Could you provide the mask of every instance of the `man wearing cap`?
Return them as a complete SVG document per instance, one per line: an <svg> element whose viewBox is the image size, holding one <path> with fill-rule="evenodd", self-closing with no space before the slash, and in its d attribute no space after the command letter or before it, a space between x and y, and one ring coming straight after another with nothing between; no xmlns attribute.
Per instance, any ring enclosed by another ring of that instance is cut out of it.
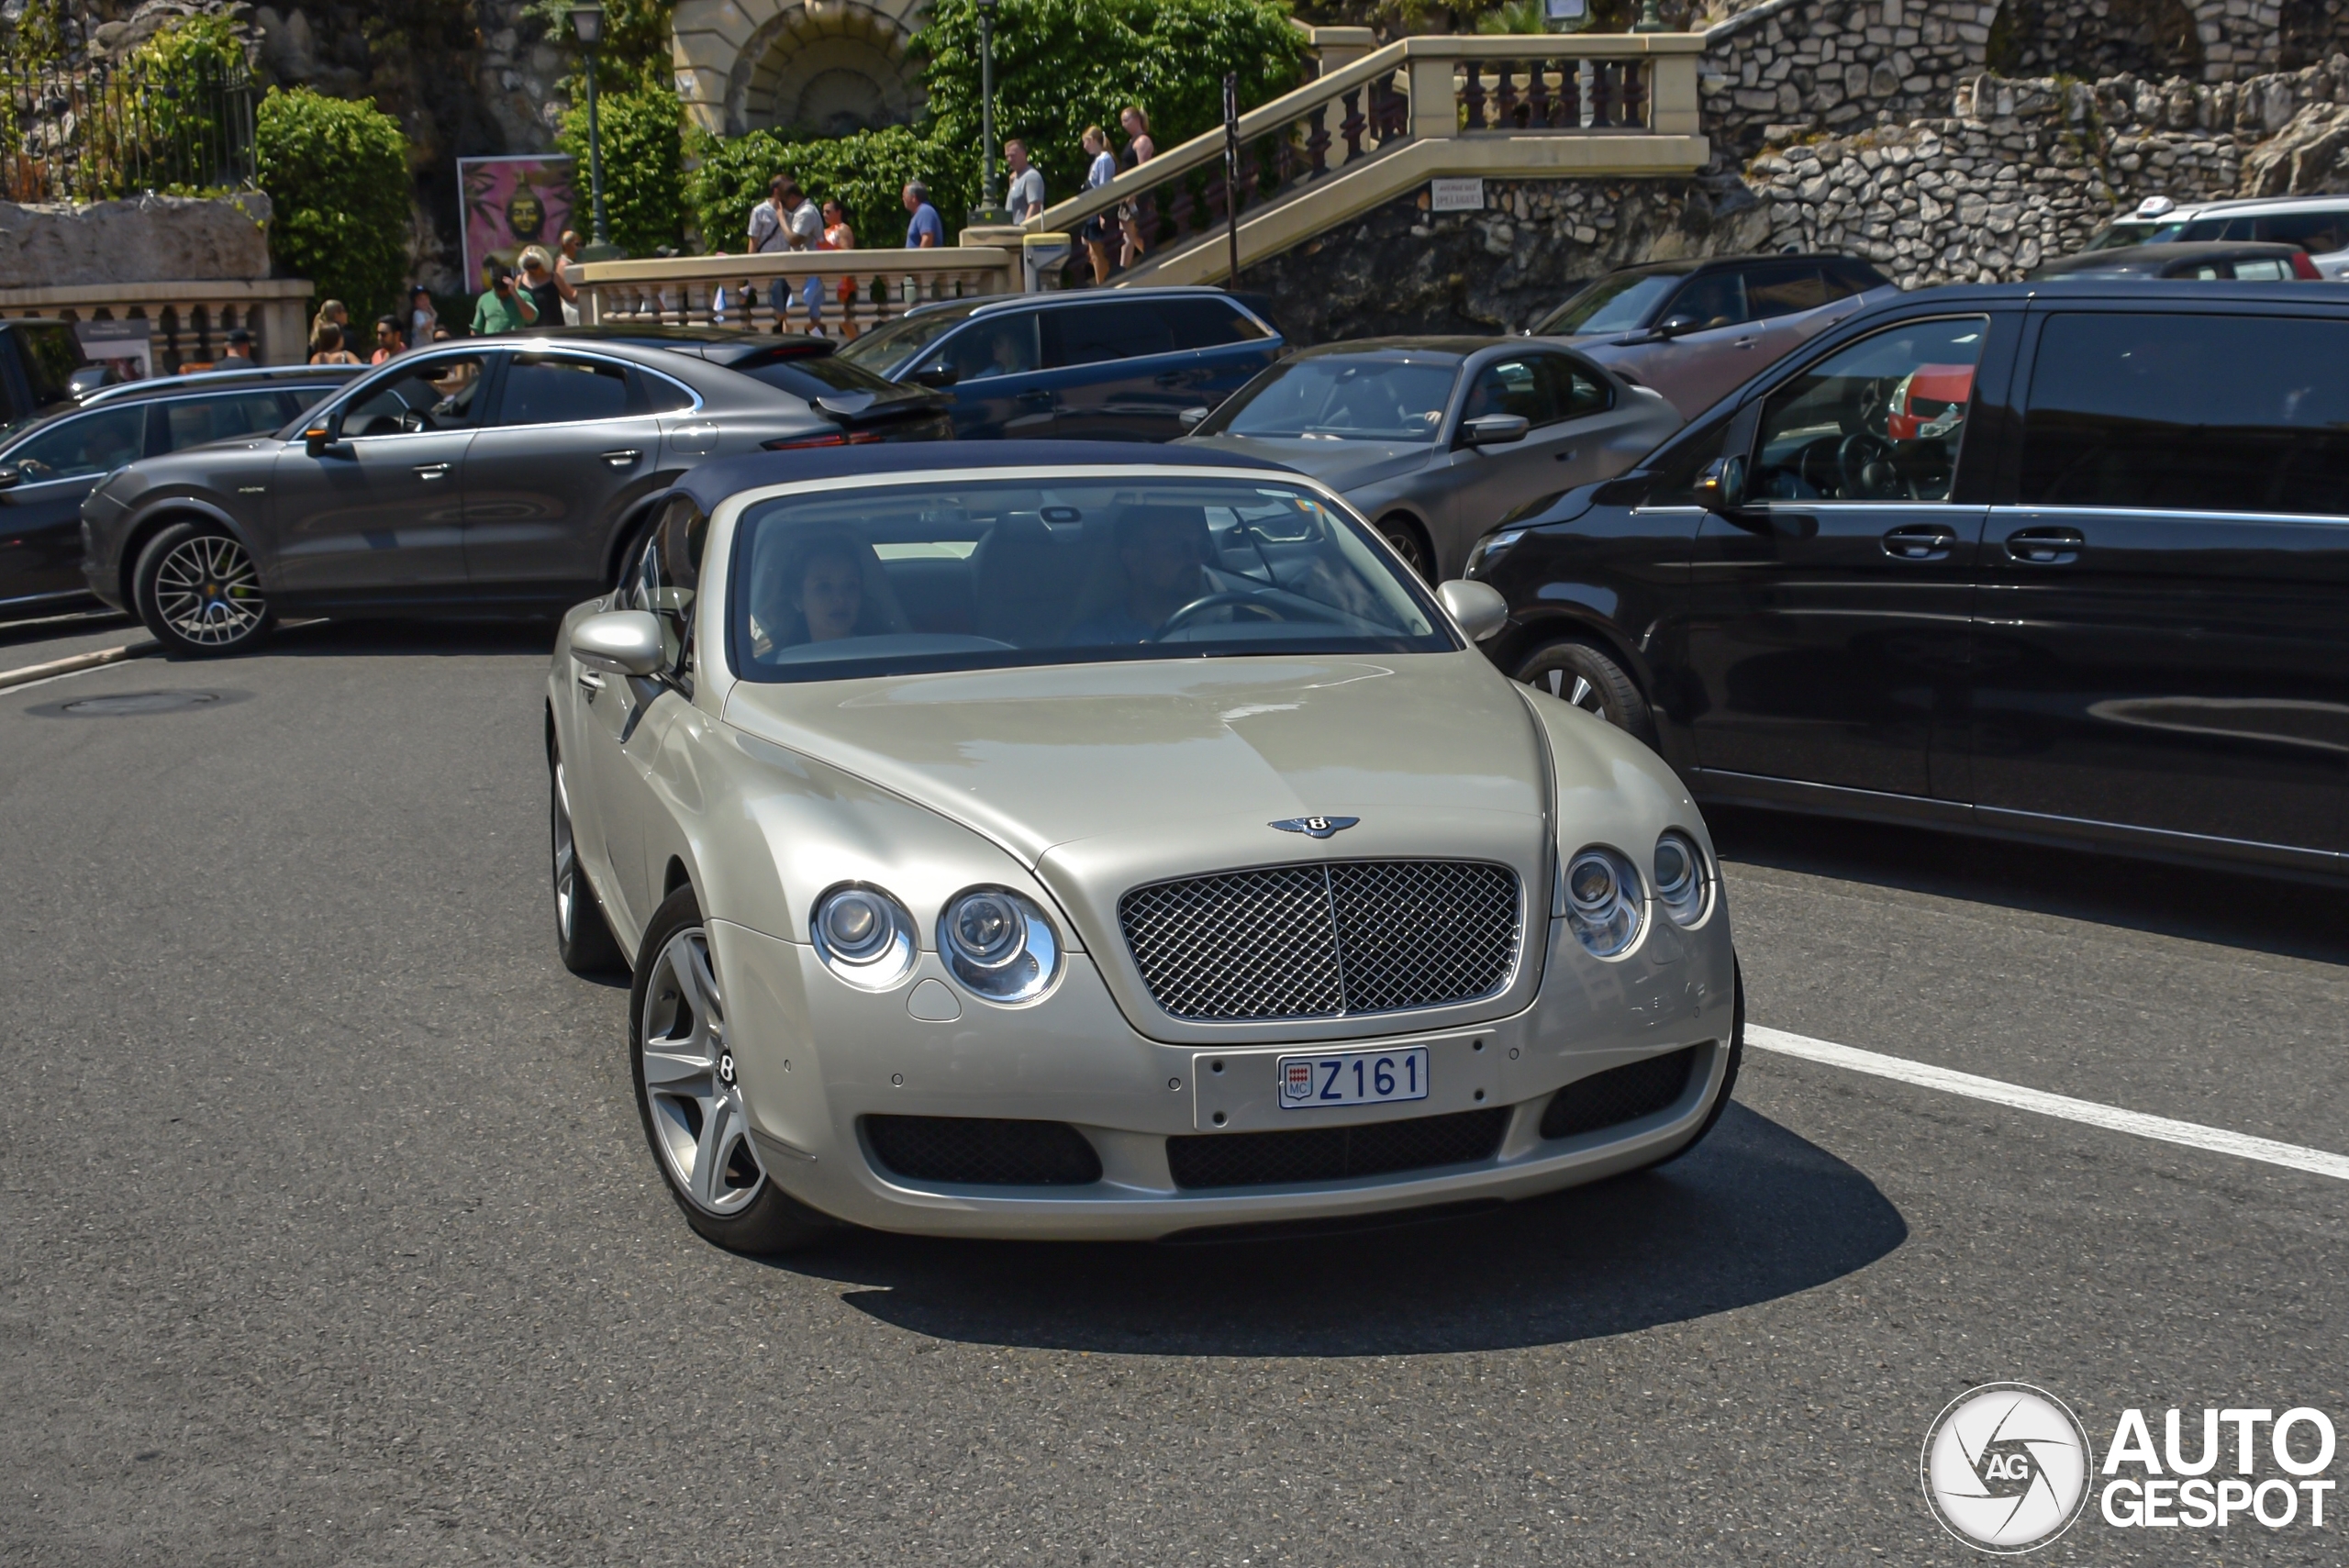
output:
<svg viewBox="0 0 2349 1568"><path fill-rule="evenodd" d="M226 349L215 368L225 370L250 367L254 362L252 351L253 340L251 333L245 328L233 328L228 335Z"/></svg>
<svg viewBox="0 0 2349 1568"><path fill-rule="evenodd" d="M512 270L503 263L495 263L491 271L491 288L478 298L472 324L473 335L482 336L518 331L537 323L537 310L528 292L515 288Z"/></svg>

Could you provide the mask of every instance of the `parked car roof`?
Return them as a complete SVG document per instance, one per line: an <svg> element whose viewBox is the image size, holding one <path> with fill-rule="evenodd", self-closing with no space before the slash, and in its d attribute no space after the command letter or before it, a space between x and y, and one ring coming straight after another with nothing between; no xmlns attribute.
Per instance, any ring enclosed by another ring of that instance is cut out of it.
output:
<svg viewBox="0 0 2349 1568"><path fill-rule="evenodd" d="M1282 465L1236 454L1204 451L1168 444L1074 440L1019 440L1004 442L910 443L889 448L864 446L760 453L706 463L689 472L675 488L707 515L729 495L759 486L814 480L983 469L1067 466L1241 468L1288 473Z"/></svg>
<svg viewBox="0 0 2349 1568"><path fill-rule="evenodd" d="M1309 358L1348 354L1406 352L1458 356L1463 359L1487 349L1526 347L1522 339L1501 336L1442 335L1399 335L1396 336L1344 340L1297 350L1297 358Z"/></svg>
<svg viewBox="0 0 2349 1568"><path fill-rule="evenodd" d="M2161 242L2092 250L2046 262L2028 276L2041 281L2087 274L2153 278L2186 278L2198 267L2247 261L2277 261L2308 269L2301 277L2317 276L2303 249L2285 242L2222 241Z"/></svg>
<svg viewBox="0 0 2349 1568"><path fill-rule="evenodd" d="M307 364L193 373L111 384L83 396L78 406L83 407L207 391L233 390L247 385L264 387L287 384L332 384L351 380L374 367L358 364Z"/></svg>

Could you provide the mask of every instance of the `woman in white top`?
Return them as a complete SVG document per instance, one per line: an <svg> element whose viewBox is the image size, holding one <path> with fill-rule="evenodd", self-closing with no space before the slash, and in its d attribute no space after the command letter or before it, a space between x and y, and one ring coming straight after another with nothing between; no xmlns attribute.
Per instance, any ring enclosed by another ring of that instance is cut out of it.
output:
<svg viewBox="0 0 2349 1568"><path fill-rule="evenodd" d="M1105 211L1087 219L1082 234L1095 274L1096 285L1106 284L1111 270L1110 245L1115 230L1110 214ZM1117 175L1116 161L1105 132L1097 125L1088 125L1083 134L1082 144L1091 160L1084 188L1089 191L1109 183Z"/></svg>

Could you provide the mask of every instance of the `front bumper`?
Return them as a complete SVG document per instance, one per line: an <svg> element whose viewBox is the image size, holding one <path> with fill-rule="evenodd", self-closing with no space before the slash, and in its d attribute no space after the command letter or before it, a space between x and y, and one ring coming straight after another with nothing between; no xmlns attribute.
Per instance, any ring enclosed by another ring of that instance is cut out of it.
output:
<svg viewBox="0 0 2349 1568"><path fill-rule="evenodd" d="M810 949L716 919L709 926L735 1059L767 1173L801 1202L855 1225L900 1232L1030 1239L1152 1239L1198 1229L1312 1220L1473 1201L1524 1198L1640 1166L1686 1142L1720 1095L1734 1029L1735 975L1725 918L1694 934L1656 929L1629 959L1603 964L1584 954L1562 922L1552 925L1542 987L1532 1006L1510 1017L1471 1027L1326 1042L1330 1051L1427 1047L1431 1095L1419 1102L1290 1111L1279 1107L1275 1059L1323 1048L1310 1040L1226 1050L1151 1040L1126 1021L1085 954L1070 954L1063 979L1041 1003L995 1007L954 988L934 953L924 953L913 979L881 995L856 991L834 979ZM1508 1112L1496 1153L1469 1165L1285 1185L1181 1188L1168 1164L1168 1138L1363 1125L1500 1107ZM1076 1129L1100 1157L1101 1179L1083 1185L1019 1187L913 1181L884 1169L864 1139L863 1118L879 1116L988 1118L1065 1122ZM1692 1046L1701 1047L1683 1094L1669 1106L1580 1136L1543 1139L1539 1125L1554 1091L1584 1077ZM922 1022L907 1011L911 988L932 978L953 991L963 1015L951 1022Z"/></svg>

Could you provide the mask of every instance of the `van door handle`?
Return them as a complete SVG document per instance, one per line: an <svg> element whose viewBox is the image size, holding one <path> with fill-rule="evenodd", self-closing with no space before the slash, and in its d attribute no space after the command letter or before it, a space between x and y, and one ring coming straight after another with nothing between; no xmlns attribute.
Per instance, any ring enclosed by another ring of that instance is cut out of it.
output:
<svg viewBox="0 0 2349 1568"><path fill-rule="evenodd" d="M1882 536L1882 547L1886 554L1896 559L1922 562L1946 559L1958 543L1958 536L1954 529L1943 525L1912 525L1893 528Z"/></svg>
<svg viewBox="0 0 2349 1568"><path fill-rule="evenodd" d="M428 481L436 481L446 477L450 471L451 465L446 462L416 465L415 471L419 478Z"/></svg>
<svg viewBox="0 0 2349 1568"><path fill-rule="evenodd" d="M2070 528L2046 527L2021 529L2009 535L2004 542L2007 555L2016 562L2032 564L2064 564L2076 561L2086 541L2082 532Z"/></svg>
<svg viewBox="0 0 2349 1568"><path fill-rule="evenodd" d="M1016 401L1024 406L1040 408L1051 406L1053 395L1048 391L1027 391L1017 395Z"/></svg>
<svg viewBox="0 0 2349 1568"><path fill-rule="evenodd" d="M639 449L617 449L602 452L601 457L607 464L616 468L623 468L632 465L640 460L641 453Z"/></svg>
<svg viewBox="0 0 2349 1568"><path fill-rule="evenodd" d="M1170 371L1161 373L1154 377L1154 384L1162 387L1173 387L1183 384L1189 379L1186 373Z"/></svg>

